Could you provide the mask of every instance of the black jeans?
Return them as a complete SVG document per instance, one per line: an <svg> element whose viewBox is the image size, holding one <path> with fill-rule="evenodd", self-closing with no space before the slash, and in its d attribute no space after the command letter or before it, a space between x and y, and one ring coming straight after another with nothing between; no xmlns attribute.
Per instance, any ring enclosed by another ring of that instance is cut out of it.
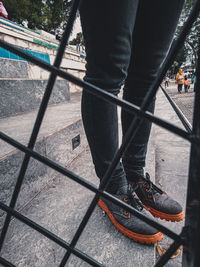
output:
<svg viewBox="0 0 200 267"><path fill-rule="evenodd" d="M80 7L80 14L82 27L86 50L86 73L84 80L102 88L107 91L117 96L120 91L120 89L123 85L123 98L128 101L135 104L140 105L143 99L156 77L157 72L165 58L173 37L183 4L183 0L117 0L83 0ZM97 175L101 180L104 175L112 160L118 148L118 127L117 106L88 93L83 90L82 101L82 116L85 130L91 151ZM124 154L122 160L117 166L114 172L107 191L114 191L119 187L126 183L126 177L130 180L134 180L138 174L143 174L143 169L145 165L145 161L148 141L151 128L151 123L145 120L132 143ZM123 135L125 134L134 116L122 110L121 114ZM154 112L154 98L148 110Z"/></svg>
<svg viewBox="0 0 200 267"><path fill-rule="evenodd" d="M178 92L181 92L182 90L183 84L178 84Z"/></svg>

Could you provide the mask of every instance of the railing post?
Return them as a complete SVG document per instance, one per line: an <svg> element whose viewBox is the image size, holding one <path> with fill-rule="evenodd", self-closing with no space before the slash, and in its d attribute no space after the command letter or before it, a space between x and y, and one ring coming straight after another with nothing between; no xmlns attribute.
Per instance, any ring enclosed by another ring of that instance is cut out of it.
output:
<svg viewBox="0 0 200 267"><path fill-rule="evenodd" d="M195 100L193 122L193 129L192 134L199 142L191 145L190 160L189 176L187 197L186 210L186 214L185 225L187 229L187 241L184 247L183 252L183 264L182 266L186 267L190 266L191 267L200 267L200 253L199 249L200 231L200 48L198 54L198 60L196 72L196 77L197 79L195 85Z"/></svg>

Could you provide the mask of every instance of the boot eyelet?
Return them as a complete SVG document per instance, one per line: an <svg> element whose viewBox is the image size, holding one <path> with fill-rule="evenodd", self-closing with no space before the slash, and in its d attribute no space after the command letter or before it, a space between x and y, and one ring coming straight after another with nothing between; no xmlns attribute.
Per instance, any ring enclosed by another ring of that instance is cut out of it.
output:
<svg viewBox="0 0 200 267"><path fill-rule="evenodd" d="M125 211L123 212L124 216L125 216L130 219L130 215L131 216L129 212Z"/></svg>
<svg viewBox="0 0 200 267"><path fill-rule="evenodd" d="M124 202L128 202L128 200L125 196L123 200Z"/></svg>

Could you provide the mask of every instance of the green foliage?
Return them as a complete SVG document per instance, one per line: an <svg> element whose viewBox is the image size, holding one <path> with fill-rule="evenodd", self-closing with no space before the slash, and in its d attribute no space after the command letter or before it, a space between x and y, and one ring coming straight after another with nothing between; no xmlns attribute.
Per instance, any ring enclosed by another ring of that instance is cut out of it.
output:
<svg viewBox="0 0 200 267"><path fill-rule="evenodd" d="M78 36L79 36L80 40L84 42L84 40L82 32L81 32L77 33L77 34L76 38L75 38L68 43L71 45L76 45L76 41Z"/></svg>
<svg viewBox="0 0 200 267"><path fill-rule="evenodd" d="M187 51L185 47L183 47L178 53L175 60L174 61L172 65L169 70L169 73L173 74L177 73L181 66L186 60L187 56Z"/></svg>
<svg viewBox="0 0 200 267"><path fill-rule="evenodd" d="M76 45L76 38L75 38L68 43L71 45Z"/></svg>
<svg viewBox="0 0 200 267"><path fill-rule="evenodd" d="M186 58L189 58L191 62L191 65L195 67L197 62L197 52L200 46L199 46L200 26L200 17L198 17L196 21L194 23L186 39L184 46L185 54L186 54ZM181 16L179 25L178 25L176 34L177 36L180 32L182 28L183 23L184 24L188 17L190 13L195 1L193 0L186 0L184 6Z"/></svg>
<svg viewBox="0 0 200 267"><path fill-rule="evenodd" d="M44 4L42 0L33 0L35 1L27 0L4 0L3 3L8 13L8 15L9 19L13 20L18 23L22 23L25 19L29 22L29 26L32 30L33 29L39 28L43 20L43 16L42 11L44 7Z"/></svg>
<svg viewBox="0 0 200 267"><path fill-rule="evenodd" d="M54 31L59 27L64 27L69 16L69 12L72 0L45 0L47 1L41 0L4 0L3 3L8 13L9 19L21 24L24 20L28 20L28 27L32 29L41 29L49 32Z"/></svg>
<svg viewBox="0 0 200 267"><path fill-rule="evenodd" d="M71 5L71 1L67 0L46 0L45 13L46 17L46 21L44 21L43 27L48 31L54 30L59 27L64 28L66 24L68 18Z"/></svg>

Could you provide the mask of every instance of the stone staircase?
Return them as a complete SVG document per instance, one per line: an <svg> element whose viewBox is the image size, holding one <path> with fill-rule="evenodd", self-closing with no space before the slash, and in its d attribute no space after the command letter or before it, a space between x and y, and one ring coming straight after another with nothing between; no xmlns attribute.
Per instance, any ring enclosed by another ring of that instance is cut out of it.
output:
<svg viewBox="0 0 200 267"><path fill-rule="evenodd" d="M26 216L54 233L67 242L71 241L94 195L94 194L63 175L56 172L35 160L31 159L17 203L16 209ZM80 93L70 93L70 87L67 81L57 79L50 102L44 118L35 147L36 151L53 160L96 185L98 185L98 180L96 176L82 125L80 114ZM26 145L28 142L47 81L29 79L28 62L0 59L0 65L4 66L4 70L0 67L0 96L0 130ZM133 242L118 232L97 206L76 247L82 250L106 266L120 267L124 266L153 267L157 259L155 246L146 246ZM155 181L177 199L184 204L187 178L187 162L188 145L171 137L169 141L165 141L172 135L154 125L149 144L146 169ZM53 267L58 266L65 253L63 249L16 219L12 219L1 255L18 267ZM0 201L9 204L24 154L6 143L0 140L0 178L1 184ZM178 124L176 115L172 115L172 111L160 93L157 102L157 115L162 116L165 107L165 118ZM78 258L72 255L66 266L90 266ZM166 266L181 267L181 255L175 259L169 261ZM179 233L183 223L174 224L168 223L168 227ZM80 145L73 150L72 140L80 135ZM176 144L178 148L178 159L181 169L181 174L177 168L174 159L177 155ZM0 227L1 227L6 214L0 211ZM161 244L166 245L172 241L165 237ZM173 191L170 186L171 176L173 176ZM175 189L176 182L179 181L179 186ZM186 152L183 156L182 151ZM182 161L184 156L184 165Z"/></svg>
<svg viewBox="0 0 200 267"><path fill-rule="evenodd" d="M82 124L80 116L80 93L74 93L70 95L69 86L68 82L61 79L57 79L53 91L46 114L37 139L35 150L45 156L56 161L64 166L72 161L86 146L85 136L83 132ZM47 84L47 80L33 80L28 77L28 63L21 61L0 59L1 70L0 87L0 125L1 131L25 145L28 143L30 136L37 114L39 106L41 101ZM0 141L0 170L1 190L0 197L2 201L8 204L15 185L17 177L24 154L3 141ZM29 166L17 206L21 210L41 189L47 182L53 178L52 171L42 164L32 159ZM72 139L80 135L80 144L77 148L73 150L72 145ZM2 211L0 221L2 227Z"/></svg>

